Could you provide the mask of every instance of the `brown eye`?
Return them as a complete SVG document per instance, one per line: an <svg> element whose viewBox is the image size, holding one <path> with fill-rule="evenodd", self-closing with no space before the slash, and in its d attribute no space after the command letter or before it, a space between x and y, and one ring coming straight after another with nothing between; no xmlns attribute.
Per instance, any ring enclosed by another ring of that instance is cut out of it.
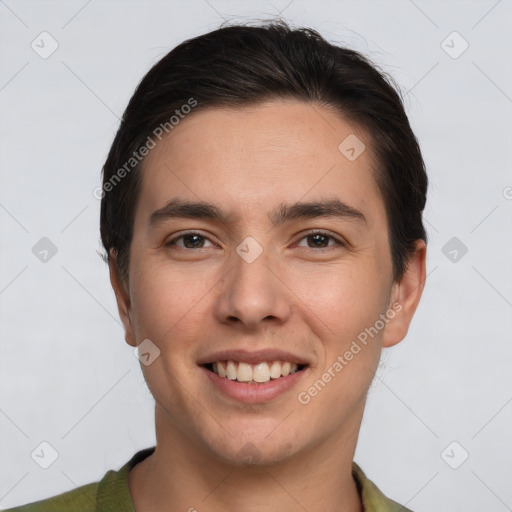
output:
<svg viewBox="0 0 512 512"><path fill-rule="evenodd" d="M335 245L339 245L343 246L344 244L331 235L325 233L319 232L315 232L307 235L302 238L298 245L303 247L314 248L325 248L330 247ZM301 242L306 241L307 246Z"/></svg>
<svg viewBox="0 0 512 512"><path fill-rule="evenodd" d="M310 235L307 237L308 241L308 246L311 247L325 247L329 245L329 237L325 235L319 234L313 234L315 235Z"/></svg>
<svg viewBox="0 0 512 512"><path fill-rule="evenodd" d="M205 245L207 242L211 244L211 242L205 237L197 233L187 233L175 238L169 242L164 245L169 246L175 246L182 247L188 249L197 249L206 247Z"/></svg>

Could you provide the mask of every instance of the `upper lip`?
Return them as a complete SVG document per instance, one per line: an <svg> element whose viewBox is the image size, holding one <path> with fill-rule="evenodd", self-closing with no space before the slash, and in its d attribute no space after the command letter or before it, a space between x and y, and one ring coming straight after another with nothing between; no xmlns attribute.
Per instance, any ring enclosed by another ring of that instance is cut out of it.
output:
<svg viewBox="0 0 512 512"><path fill-rule="evenodd" d="M308 361L304 358L296 355L290 352L270 348L256 351L250 351L241 349L233 350L225 350L215 352L200 358L198 362L199 365L203 365L213 363L219 361L235 361L250 364L255 364L268 361L284 361L294 363L301 365L309 365Z"/></svg>

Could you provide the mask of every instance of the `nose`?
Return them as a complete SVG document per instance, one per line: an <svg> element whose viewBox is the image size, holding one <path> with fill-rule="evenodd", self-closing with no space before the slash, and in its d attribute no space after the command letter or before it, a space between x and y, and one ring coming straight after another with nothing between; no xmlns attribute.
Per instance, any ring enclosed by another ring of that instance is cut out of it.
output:
<svg viewBox="0 0 512 512"><path fill-rule="evenodd" d="M277 325L285 323L291 316L291 294L279 275L278 269L272 266L272 261L263 254L253 262L249 263L236 254L230 260L230 270L219 284L220 290L215 306L215 314L218 320L224 324L238 325L246 329L254 330L264 325Z"/></svg>

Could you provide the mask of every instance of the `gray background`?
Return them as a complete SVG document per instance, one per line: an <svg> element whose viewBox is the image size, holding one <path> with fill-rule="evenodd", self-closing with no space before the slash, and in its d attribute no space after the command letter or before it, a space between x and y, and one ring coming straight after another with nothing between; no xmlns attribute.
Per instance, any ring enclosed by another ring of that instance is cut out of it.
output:
<svg viewBox="0 0 512 512"><path fill-rule="evenodd" d="M428 276L425 293L406 341L386 351L371 391L355 459L385 493L416 511L512 511L512 342L512 200L511 149L512 75L510 64L512 1L325 1L281 0L244 2L216 0L123 2L94 0L58 2L0 0L1 60L0 83L1 174L0 203L1 250L0 293L1 332L0 403L0 509L43 498L99 479L109 469L118 469L137 450L154 445L153 402L131 348L124 342L106 267L99 257L99 202L92 193L100 183L100 170L127 101L146 70L178 42L216 28L225 19L272 18L280 13L290 23L313 27L330 40L362 51L394 76L402 86L411 122L422 146L431 184L425 217L429 233ZM52 449L39 443L46 441L59 455L47 470L39 466L51 462ZM46 236L58 250L44 257Z"/></svg>

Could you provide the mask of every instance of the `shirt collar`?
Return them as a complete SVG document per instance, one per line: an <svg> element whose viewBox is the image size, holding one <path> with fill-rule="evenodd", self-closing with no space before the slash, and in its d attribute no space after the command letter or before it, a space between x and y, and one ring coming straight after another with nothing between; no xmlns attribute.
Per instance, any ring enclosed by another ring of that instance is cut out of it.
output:
<svg viewBox="0 0 512 512"><path fill-rule="evenodd" d="M135 512L135 510L129 489L128 478L129 471L137 464L151 455L154 451L156 447L151 447L138 452L123 466L117 471L108 471L99 483L96 498L96 512Z"/></svg>

